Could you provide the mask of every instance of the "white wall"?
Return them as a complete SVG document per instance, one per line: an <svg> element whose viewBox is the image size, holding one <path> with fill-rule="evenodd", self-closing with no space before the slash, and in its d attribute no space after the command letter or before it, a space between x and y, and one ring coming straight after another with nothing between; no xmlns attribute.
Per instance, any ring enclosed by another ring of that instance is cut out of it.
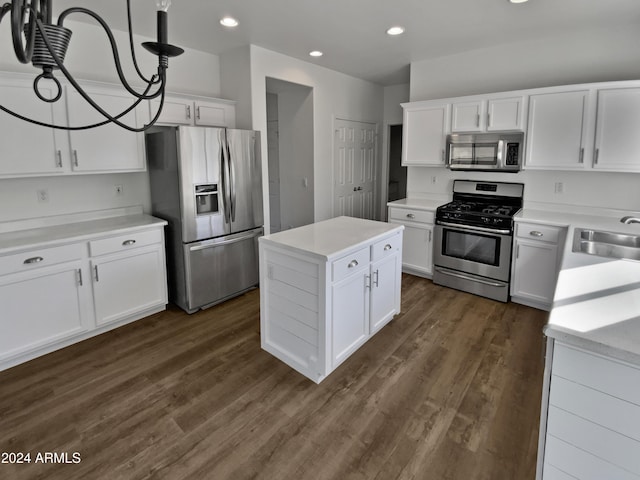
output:
<svg viewBox="0 0 640 480"><path fill-rule="evenodd" d="M613 30L602 29L540 40L472 51L462 54L411 63L411 80L410 95L411 101L558 85L589 82L640 79L640 29L624 28ZM408 167L408 196L450 197L453 178L472 178L520 182L525 183L525 203L538 202L549 204L549 208L559 205L571 206L578 205L628 210L640 210L640 174L623 174L592 172L559 172L523 171L517 174L475 174L467 172L452 173L443 168ZM561 180L564 185L564 194L554 194L554 183Z"/></svg>
<svg viewBox="0 0 640 480"><path fill-rule="evenodd" d="M223 97L236 100L236 127L240 129L252 129L251 75L251 67L250 46L243 46L223 53L220 57L220 63L221 71L220 75L221 81L221 91Z"/></svg>
<svg viewBox="0 0 640 480"><path fill-rule="evenodd" d="M262 137L266 139L266 78L269 77L311 87L313 91L314 185L314 220L318 221L333 217L332 207L333 181L332 169L334 120L336 117L377 123L381 124L383 113L383 90L381 86L310 63L292 58L266 49L251 45L251 95L253 128L262 132ZM267 168L267 149L266 142L262 142L263 170ZM267 183L265 178L263 182L266 202Z"/></svg>
<svg viewBox="0 0 640 480"><path fill-rule="evenodd" d="M150 208L150 196L148 174L140 173L48 177L0 180L0 221L11 220L115 208L132 205L142 205L147 213ZM64 25L72 29L73 34L65 65L78 79L111 82L117 81L110 51L102 29L95 26L67 21ZM187 48L181 57L170 59L168 73L168 91L216 97L220 97L220 71L218 57ZM41 72L28 65L20 64L15 58L9 34L9 22L5 21L0 24L0 70L30 73L34 77ZM139 46L140 42L152 39L136 36L136 53L139 57L140 68L144 74L156 73L158 61ZM133 84L138 84L132 65L124 62L129 60L128 37L125 32L113 32L122 47L120 52L127 76ZM48 203L36 203L36 189L47 188L50 197ZM124 185L124 195L116 197L112 189L115 184ZM3 138L0 131L0 141L8 141Z"/></svg>
<svg viewBox="0 0 640 480"><path fill-rule="evenodd" d="M536 41L516 42L496 47L475 50L459 54L411 63L410 86L410 100L414 101L465 95L578 83L640 79L640 29L635 26L614 29L597 29L555 37L546 37Z"/></svg>
<svg viewBox="0 0 640 480"><path fill-rule="evenodd" d="M314 167L313 156L314 152L313 123L313 91L309 88L298 88L293 90L284 89L278 93L279 145L279 153L281 228L286 229L305 225L314 222Z"/></svg>
<svg viewBox="0 0 640 480"><path fill-rule="evenodd" d="M410 84L400 84L391 86L384 87L383 96L383 116L382 139L382 154L381 171L379 177L378 187L380 192L379 205L380 212L379 219L386 219L386 206L388 195L389 148L389 126L403 124L403 110L400 104L409 101L410 89Z"/></svg>

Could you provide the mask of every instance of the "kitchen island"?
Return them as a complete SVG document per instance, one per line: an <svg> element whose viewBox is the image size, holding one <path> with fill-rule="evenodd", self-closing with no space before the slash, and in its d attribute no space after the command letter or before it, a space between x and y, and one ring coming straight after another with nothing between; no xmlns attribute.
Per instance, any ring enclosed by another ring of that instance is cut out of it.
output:
<svg viewBox="0 0 640 480"><path fill-rule="evenodd" d="M605 257L574 251L574 236L585 228L640 236L640 225L626 225L619 222L619 218L572 215L568 222L569 226L551 312L546 330L547 346L538 455L538 480L561 479L640 479L640 262ZM560 224L564 222L557 214L552 214Z"/></svg>
<svg viewBox="0 0 640 480"><path fill-rule="evenodd" d="M403 226L343 216L259 238L261 341L262 348L318 384L398 313L400 308Z"/></svg>

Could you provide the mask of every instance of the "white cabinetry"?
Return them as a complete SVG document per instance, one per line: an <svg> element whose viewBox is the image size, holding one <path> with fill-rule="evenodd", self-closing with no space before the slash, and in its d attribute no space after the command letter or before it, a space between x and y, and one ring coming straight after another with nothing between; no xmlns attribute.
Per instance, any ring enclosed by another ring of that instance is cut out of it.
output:
<svg viewBox="0 0 640 480"><path fill-rule="evenodd" d="M85 130L69 131L70 147L70 161L73 171L90 173L111 172L140 171L145 170L144 143L143 133L131 132L111 123L97 128ZM79 126L103 122L105 118L96 111L72 88L68 86L67 91L69 126ZM118 92L112 92L107 89L99 89L87 87L85 91L106 111L112 115L116 115L124 111L131 106L133 100L129 97L124 97ZM135 127L141 127L149 121L146 109L141 104L120 119L123 123Z"/></svg>
<svg viewBox="0 0 640 480"><path fill-rule="evenodd" d="M543 393L541 431L537 478L544 480L567 478L582 480L616 479L629 480L640 478L640 396L640 369L636 366L550 340L548 349L552 351L552 355L548 354L545 380L546 388Z"/></svg>
<svg viewBox="0 0 640 480"><path fill-rule="evenodd" d="M24 175L50 175L68 172L70 163L66 159L68 152L67 132L42 127L15 118L4 112L0 112L0 128L2 132L2 140L0 144L0 177ZM38 99L34 94L32 84L16 79L0 77L0 105L26 117L50 124L67 124L66 113L63 101L52 103L46 103ZM48 87L42 82L41 94L53 97L55 88Z"/></svg>
<svg viewBox="0 0 640 480"><path fill-rule="evenodd" d="M235 128L235 102L224 100L215 100L192 99L184 97L170 96L166 96L163 109L158 119L158 124L207 126ZM150 115L155 115L158 107L158 102L152 102L150 105Z"/></svg>
<svg viewBox="0 0 640 480"><path fill-rule="evenodd" d="M597 112L594 150L593 159L593 168L598 170L621 171L640 171L640 110L640 88L598 89Z"/></svg>
<svg viewBox="0 0 640 480"><path fill-rule="evenodd" d="M417 102L417 104L403 104L404 113L402 165L407 166L445 166L445 150L446 136L449 131L450 113L451 109L449 103L438 105L432 105L426 106Z"/></svg>
<svg viewBox="0 0 640 480"><path fill-rule="evenodd" d="M91 287L86 281L87 271L82 259L86 254L86 246L80 243L57 247L29 250L19 253L0 257L0 303L2 310L0 317L0 365L5 361L33 350L51 345L87 331L90 327L90 313L87 307L90 303Z"/></svg>
<svg viewBox="0 0 640 480"><path fill-rule="evenodd" d="M404 225L403 237L402 260L402 267L405 272L429 278L431 278L433 271L433 242L434 212L411 208L389 207L388 212L389 223L399 224Z"/></svg>
<svg viewBox="0 0 640 480"><path fill-rule="evenodd" d="M511 295L513 301L543 309L548 310L552 302L559 268L559 249L563 244L567 229L560 227L520 222L516 222L514 252L513 257Z"/></svg>
<svg viewBox="0 0 640 480"><path fill-rule="evenodd" d="M92 241L88 244L92 257L91 261L96 322L99 325L111 323L159 304L167 304L163 241L162 232L158 230L143 232L134 232L124 235Z"/></svg>
<svg viewBox="0 0 640 480"><path fill-rule="evenodd" d="M588 146L587 139L588 135L587 122L589 90L578 90L553 93L536 94L529 97L529 108L528 135L525 162L526 168L554 169L583 169Z"/></svg>
<svg viewBox="0 0 640 480"><path fill-rule="evenodd" d="M164 309L167 301L163 227L164 221L154 220L142 220L146 228L118 228L118 234L110 234L109 229L100 229L80 240L75 236L64 237L64 225L28 231L37 232L49 244L45 247L22 247L18 250L0 251L0 304L2 308L0 319L0 370L17 364ZM20 243L20 232L10 233L12 244ZM82 224L76 224L69 229L76 233L84 231ZM88 231L95 230L96 222L89 222ZM46 239L56 237L55 243ZM29 234L26 240L33 240Z"/></svg>
<svg viewBox="0 0 640 480"><path fill-rule="evenodd" d="M523 130L523 113L524 97L518 96L516 97L480 99L471 101L457 102L454 101L452 105L452 120L451 131L455 133L462 132L473 132L496 131Z"/></svg>
<svg viewBox="0 0 640 480"><path fill-rule="evenodd" d="M281 243L277 241L283 235L303 227L260 239L261 347L318 384L321 381L386 324L400 311L402 227L385 226L376 228L389 233L377 236L369 241L357 242L350 248L340 250L340 256L324 255L287 248L286 240Z"/></svg>

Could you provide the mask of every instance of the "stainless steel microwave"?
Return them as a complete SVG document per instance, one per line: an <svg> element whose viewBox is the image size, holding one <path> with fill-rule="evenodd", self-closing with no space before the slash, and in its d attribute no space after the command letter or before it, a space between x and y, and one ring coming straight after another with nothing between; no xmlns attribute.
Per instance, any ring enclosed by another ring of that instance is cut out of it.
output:
<svg viewBox="0 0 640 480"><path fill-rule="evenodd" d="M524 152L524 133L520 132L512 133L505 133L494 132L490 133L468 134L451 134L447 136L446 149L446 159L447 167L454 170L493 171L518 172L522 168Z"/></svg>

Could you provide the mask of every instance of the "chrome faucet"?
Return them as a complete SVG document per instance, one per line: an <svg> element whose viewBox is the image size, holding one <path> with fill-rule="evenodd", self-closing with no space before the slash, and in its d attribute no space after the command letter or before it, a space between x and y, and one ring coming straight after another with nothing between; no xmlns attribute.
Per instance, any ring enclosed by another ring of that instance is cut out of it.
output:
<svg viewBox="0 0 640 480"><path fill-rule="evenodd" d="M640 223L640 219L639 217L629 216L625 216L620 219L620 222L626 224L636 223Z"/></svg>

